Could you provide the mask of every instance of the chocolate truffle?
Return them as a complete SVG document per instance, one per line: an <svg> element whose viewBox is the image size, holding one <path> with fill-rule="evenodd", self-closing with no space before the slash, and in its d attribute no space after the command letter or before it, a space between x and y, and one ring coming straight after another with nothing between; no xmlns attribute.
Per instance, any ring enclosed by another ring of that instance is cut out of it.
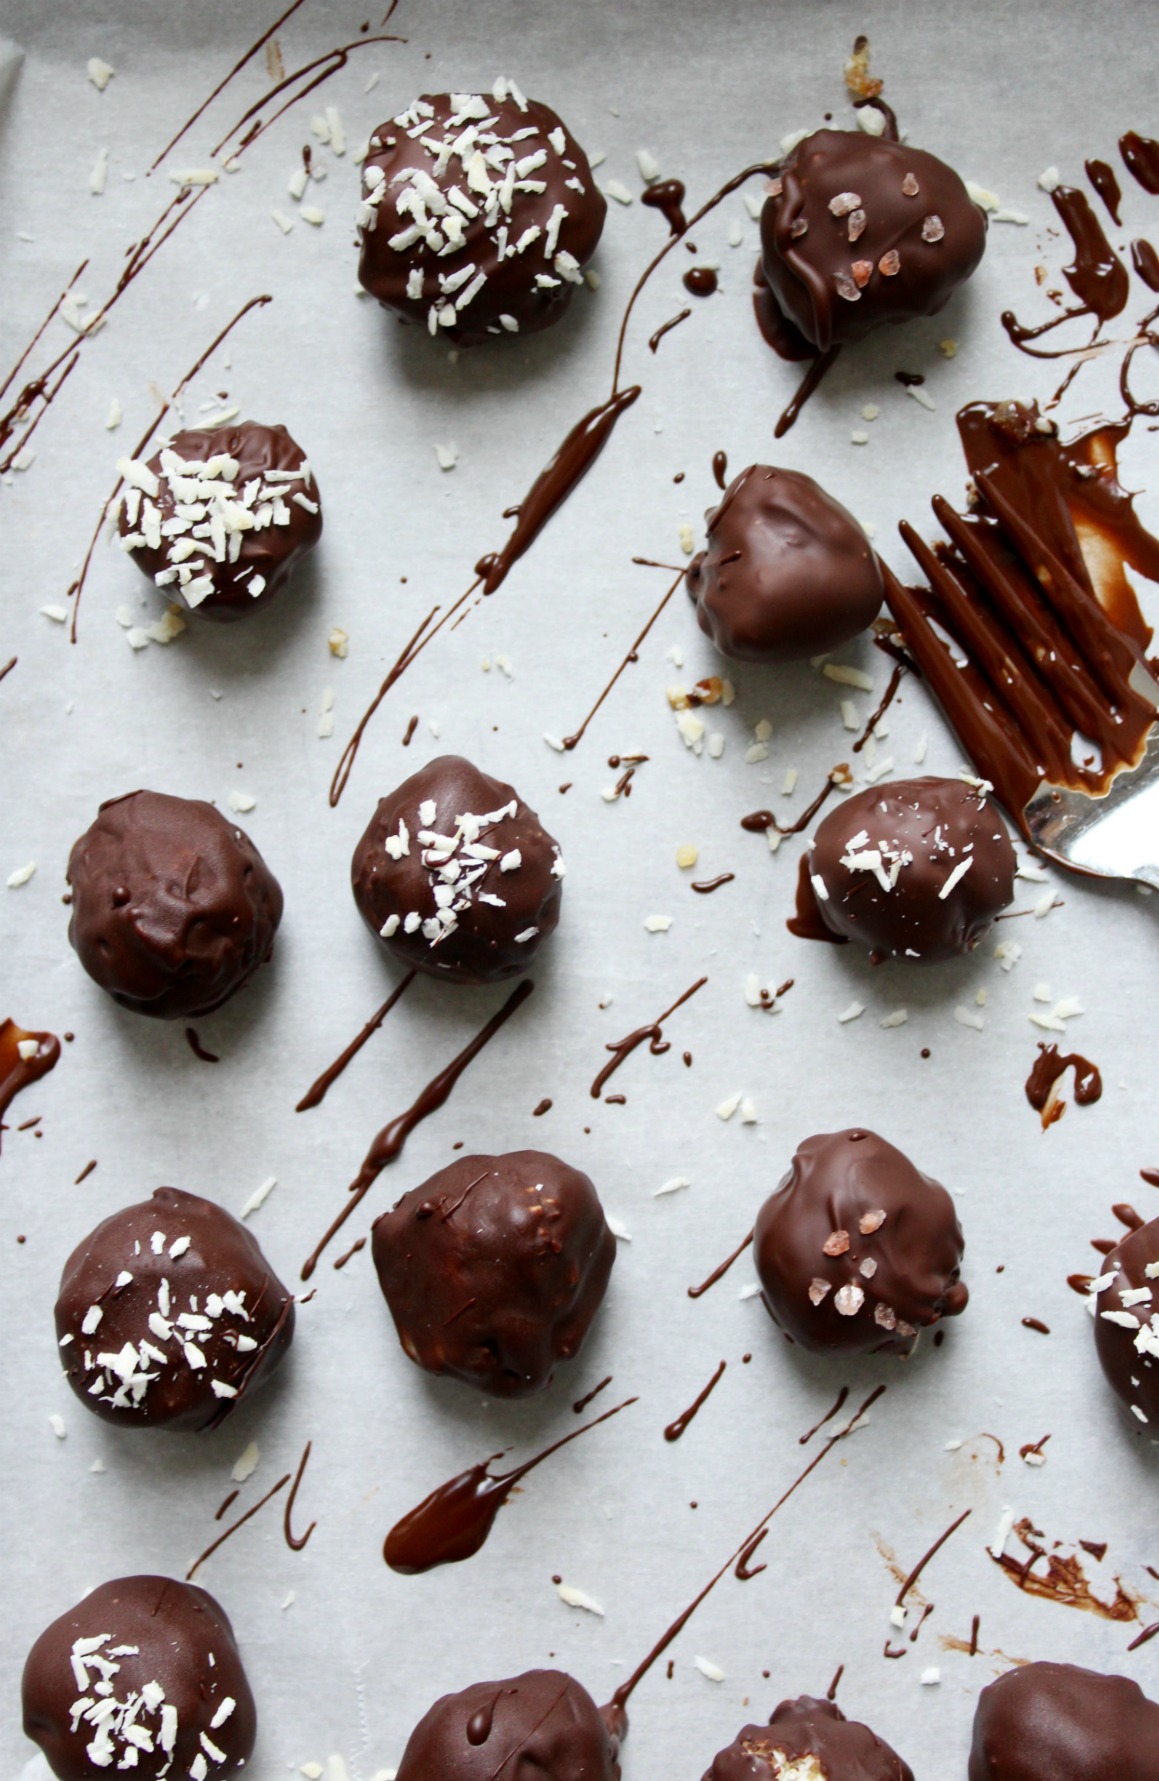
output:
<svg viewBox="0 0 1159 1781"><path fill-rule="evenodd" d="M374 132L363 168L363 199L357 217L361 238L359 282L379 302L455 345L541 329L560 319L600 239L607 207L582 150L550 107L525 97L512 81L500 78L490 94L436 94L422 97Z"/></svg>
<svg viewBox="0 0 1159 1781"><path fill-rule="evenodd" d="M864 1724L848 1720L834 1703L805 1696L782 1702L772 1714L768 1726L746 1725L727 1749L719 1753L702 1781L913 1781L911 1768Z"/></svg>
<svg viewBox="0 0 1159 1781"><path fill-rule="evenodd" d="M416 1363L433 1373L450 1375L498 1397L523 1397L547 1387L556 1361L576 1356L603 1299L617 1247L591 1179L548 1153L528 1149L499 1156L463 1156L408 1193L373 1225L374 1263L403 1348Z"/></svg>
<svg viewBox="0 0 1159 1781"><path fill-rule="evenodd" d="M35 1642L24 1666L22 1692L25 1733L40 1746L59 1781L88 1781L127 1769L140 1781L157 1781L166 1776L203 1781L242 1768L253 1751L257 1714L228 1616L215 1599L201 1588L159 1576L138 1575L104 1583L50 1625Z"/></svg>
<svg viewBox="0 0 1159 1781"><path fill-rule="evenodd" d="M125 484L117 514L122 546L154 584L200 618L225 622L241 618L269 604L284 586L298 562L315 546L322 532L321 497L305 454L284 427L241 421L220 428L181 431L149 460L120 459L117 466Z"/></svg>
<svg viewBox="0 0 1159 1781"><path fill-rule="evenodd" d="M1132 1231L1106 1257L1095 1308L1095 1339L1099 1359L1108 1382L1130 1412L1136 1431L1154 1434L1159 1423L1159 1291L1159 1218Z"/></svg>
<svg viewBox="0 0 1159 1781"><path fill-rule="evenodd" d="M575 1679L558 1670L533 1670L511 1679L478 1683L437 1700L411 1733L396 1775L401 1781L545 1781L619 1781L618 1741L609 1733L591 1696Z"/></svg>
<svg viewBox="0 0 1159 1781"><path fill-rule="evenodd" d="M820 824L802 865L801 892L827 931L867 947L875 963L888 958L929 965L971 951L1013 897L1016 857L1004 823L986 785L930 776L871 787L837 804Z"/></svg>
<svg viewBox="0 0 1159 1781"><path fill-rule="evenodd" d="M460 756L436 757L380 802L352 857L352 883L355 900L366 923L403 965L461 984L489 983L520 975L530 968L542 943L558 924L564 869L559 847L510 785L491 777Z"/></svg>
<svg viewBox="0 0 1159 1781"><path fill-rule="evenodd" d="M900 1150L870 1131L850 1129L808 1138L800 1145L788 1174L760 1208L754 1228L754 1257L766 1309L791 1340L812 1351L827 1353L909 1353L921 1329L965 1310L969 1291L959 1278L964 1238L948 1191L918 1170Z"/></svg>
<svg viewBox="0 0 1159 1781"><path fill-rule="evenodd" d="M733 479L718 506L707 514L707 546L689 563L686 588L696 604L698 623L723 655L736 659L778 664L828 652L868 627L880 609L884 590L875 553L855 518L807 474L755 464Z"/></svg>
<svg viewBox="0 0 1159 1781"><path fill-rule="evenodd" d="M806 137L787 156L770 183L761 216L761 268L771 292L784 313L818 351L860 339L879 326L937 312L978 266L986 242L986 218L957 173L930 153L855 130L820 129Z"/></svg>
<svg viewBox="0 0 1159 1781"><path fill-rule="evenodd" d="M66 1378L81 1402L103 1419L125 1426L202 1430L216 1427L238 1402L274 1372L291 1343L295 1319L294 1298L272 1271L252 1234L225 1209L194 1194L163 1186L148 1199L107 1217L78 1245L64 1266L55 1312L56 1330Z"/></svg>
<svg viewBox="0 0 1159 1781"><path fill-rule="evenodd" d="M270 957L283 908L282 890L248 836L207 802L139 790L102 804L97 819L71 850L67 875L73 894L68 936L86 972L123 1007L158 1018L177 1019L209 1014L236 993Z"/></svg>
<svg viewBox="0 0 1159 1781"><path fill-rule="evenodd" d="M981 1691L976 1710L967 1781L1159 1781L1159 1705L1147 1698L1134 1681L1118 1675L1106 1675L1064 1663L1034 1662L1010 1670Z"/></svg>

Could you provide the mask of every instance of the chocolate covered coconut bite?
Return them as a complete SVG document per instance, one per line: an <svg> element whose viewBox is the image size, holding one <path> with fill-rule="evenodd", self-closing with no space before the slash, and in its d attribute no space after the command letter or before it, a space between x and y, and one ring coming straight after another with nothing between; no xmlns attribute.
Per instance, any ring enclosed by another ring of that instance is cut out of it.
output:
<svg viewBox="0 0 1159 1781"><path fill-rule="evenodd" d="M249 1230L221 1206L190 1193L167 1187L105 1219L77 1246L64 1266L55 1312L56 1332L66 1379L82 1403L101 1418L128 1427L159 1427L199 1431L216 1427L241 1400L274 1372L291 1344L295 1320L294 1298L273 1272Z"/></svg>
<svg viewBox="0 0 1159 1781"><path fill-rule="evenodd" d="M848 1720L834 1703L805 1696L779 1704L767 1725L745 1725L730 1746L718 1754L702 1781L913 1781L911 1768L864 1724Z"/></svg>
<svg viewBox="0 0 1159 1781"><path fill-rule="evenodd" d="M617 1247L591 1179L550 1154L527 1150L496 1156L463 1156L410 1192L373 1225L373 1258L403 1348L413 1361L434 1374L448 1374L498 1397L523 1397L548 1386L556 1361L573 1358L579 1351L605 1294Z"/></svg>
<svg viewBox="0 0 1159 1781"><path fill-rule="evenodd" d="M976 1710L967 1781L1159 1781L1159 1705L1145 1696L1135 1681L1062 1663L1035 1662L1011 1669L981 1691Z"/></svg>
<svg viewBox="0 0 1159 1781"><path fill-rule="evenodd" d="M818 351L860 339L877 327L936 313L978 266L986 242L986 217L956 172L929 152L855 130L820 129L793 147L770 182L761 217L761 271L779 307Z"/></svg>
<svg viewBox="0 0 1159 1781"><path fill-rule="evenodd" d="M1097 1290L1094 1324L1097 1353L1107 1381L1129 1411L1136 1432L1159 1436L1159 1218L1132 1231L1106 1256L1103 1272L1092 1288Z"/></svg>
<svg viewBox="0 0 1159 1781"><path fill-rule="evenodd" d="M693 558L686 573L686 587L696 606L699 626L723 654L731 658L778 664L828 652L866 628L881 609L883 584L875 553L855 518L807 474L753 464L732 481L718 507L707 514L707 547Z"/></svg>
<svg viewBox="0 0 1159 1781"><path fill-rule="evenodd" d="M558 1670L534 1670L507 1680L480 1682L438 1700L421 1719L408 1740L397 1775L399 1781L532 1781L619 1781L618 1742L607 1730L591 1695L573 1678Z"/></svg>
<svg viewBox="0 0 1159 1781"><path fill-rule="evenodd" d="M482 984L521 975L531 967L541 945L558 923L565 867L557 844L510 785L491 777L460 756L438 756L381 801L352 855L352 893L365 922L401 963L455 983Z"/></svg>
<svg viewBox="0 0 1159 1781"><path fill-rule="evenodd" d="M800 921L840 939L856 941L868 949L875 964L887 958L922 964L935 963L972 951L1013 897L1016 857L1004 822L986 784L932 776L874 786L837 804L822 821L802 862L798 896Z"/></svg>
<svg viewBox="0 0 1159 1781"><path fill-rule="evenodd" d="M270 957L284 904L280 887L249 837L208 803L140 790L102 804L95 822L71 849L67 875L73 894L68 936L86 972L123 1007L155 1017L176 1019L208 1014L234 995Z"/></svg>
<svg viewBox="0 0 1159 1781"><path fill-rule="evenodd" d="M965 1310L969 1294L959 1275L965 1242L950 1195L942 1185L919 1171L901 1151L869 1130L850 1129L808 1138L799 1146L788 1174L760 1208L754 1228L754 1258L766 1309L789 1338L810 1351L828 1353L909 1353L922 1329Z"/></svg>
<svg viewBox="0 0 1159 1781"><path fill-rule="evenodd" d="M315 546L322 532L321 498L308 460L285 428L241 421L220 428L181 431L149 460L120 459L117 467L125 483L117 514L122 546L156 587L201 618L222 621L240 619L269 604L286 584L298 562Z"/></svg>
<svg viewBox="0 0 1159 1781"><path fill-rule="evenodd" d="M358 214L361 248L358 276L363 287L382 304L456 345L546 328L562 316L600 239L607 207L582 150L552 109L523 95L512 80L499 79L490 93L427 94L374 132L363 167L362 201Z"/></svg>
<svg viewBox="0 0 1159 1781"><path fill-rule="evenodd" d="M34 1643L23 1669L22 1697L25 1733L40 1746L59 1781L88 1781L126 1770L140 1781L160 1781L164 1777L205 1781L244 1768L256 1740L256 1709L228 1616L204 1589L159 1576L138 1575L104 1583L50 1625Z"/></svg>

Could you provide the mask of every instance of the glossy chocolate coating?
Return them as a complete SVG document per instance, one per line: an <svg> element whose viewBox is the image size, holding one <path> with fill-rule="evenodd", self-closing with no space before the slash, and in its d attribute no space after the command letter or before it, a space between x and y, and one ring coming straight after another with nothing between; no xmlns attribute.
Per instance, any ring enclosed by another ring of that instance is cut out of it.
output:
<svg viewBox="0 0 1159 1781"><path fill-rule="evenodd" d="M24 1731L40 1746L59 1781L88 1781L126 1770L139 1780L229 1774L245 1765L253 1749L257 1715L229 1619L219 1603L201 1588L159 1576L139 1575L103 1583L50 1625L35 1642L25 1663L22 1686ZM104 1717L109 1700L117 1704L111 1715ZM83 1687L77 1665L86 1671Z"/></svg>
<svg viewBox="0 0 1159 1781"><path fill-rule="evenodd" d="M911 1768L864 1724L848 1720L834 1703L805 1696L780 1703L765 1726L746 1724L729 1747L718 1754L702 1781L913 1781Z"/></svg>
<svg viewBox="0 0 1159 1781"><path fill-rule="evenodd" d="M993 798L960 780L933 776L873 786L836 804L818 827L807 859L812 891L821 920L833 933L868 947L875 961L888 958L927 965L972 951L1013 897L1016 857L1003 819ZM972 862L942 894L966 859Z"/></svg>
<svg viewBox="0 0 1159 1781"><path fill-rule="evenodd" d="M564 868L557 844L510 785L491 777L460 756L441 756L431 761L381 801L352 855L352 893L365 922L400 962L446 980L467 984L487 983L521 975L530 968L542 943L558 924Z"/></svg>
<svg viewBox="0 0 1159 1781"><path fill-rule="evenodd" d="M808 1138L799 1146L788 1174L759 1210L754 1229L754 1258L766 1308L788 1337L808 1350L827 1353L910 1352L922 1328L964 1311L969 1294L959 1277L964 1240L951 1197L942 1185L920 1172L900 1150L870 1131L849 1129Z"/></svg>
<svg viewBox="0 0 1159 1781"><path fill-rule="evenodd" d="M83 1404L102 1418L125 1426L201 1430L216 1427L242 1399L274 1371L291 1343L295 1320L294 1297L273 1273L252 1234L223 1207L193 1194L167 1187L103 1220L76 1248L64 1266L55 1314L59 1352L68 1382Z"/></svg>
<svg viewBox="0 0 1159 1781"><path fill-rule="evenodd" d="M1101 1274L1115 1276L1098 1295L1094 1325L1097 1354L1109 1384L1130 1411L1130 1423L1137 1433L1159 1437L1159 1277L1148 1276L1147 1269L1159 1267L1159 1218L1130 1232L1106 1257Z"/></svg>
<svg viewBox="0 0 1159 1781"><path fill-rule="evenodd" d="M1062 1663L1036 1662L1012 1669L981 1691L975 1715L967 1781L1159 1781L1159 1705L1145 1697L1135 1681Z"/></svg>
<svg viewBox="0 0 1159 1781"><path fill-rule="evenodd" d="M318 487L303 451L283 426L240 421L219 428L181 431L143 467L157 482L153 492L130 483L121 499L118 522L123 544L141 570L169 597L202 619L231 622L268 605L285 585L297 563L317 544L323 526ZM203 517L177 516L177 506L204 508ZM190 541L199 548L186 556Z"/></svg>
<svg viewBox="0 0 1159 1781"><path fill-rule="evenodd" d="M67 875L73 894L68 936L86 972L123 1007L167 1020L206 1015L234 995L270 957L283 906L282 890L249 837L207 802L140 790L102 804L95 822L71 849Z"/></svg>
<svg viewBox="0 0 1159 1781"><path fill-rule="evenodd" d="M828 652L868 627L881 608L884 587L874 551L854 517L808 475L794 471L753 464L731 482L718 507L707 515L707 545L689 564L685 585L696 606L699 625L723 654L734 659L780 663Z"/></svg>
<svg viewBox="0 0 1159 1781"><path fill-rule="evenodd" d="M604 1296L617 1248L590 1178L546 1152L526 1150L498 1156L463 1156L406 1195L373 1226L373 1258L404 1351L429 1372L450 1375L499 1397L522 1397L549 1385L555 1362L577 1355Z"/></svg>
<svg viewBox="0 0 1159 1781"><path fill-rule="evenodd" d="M762 271L780 307L817 351L860 339L879 326L937 312L978 265L986 243L986 218L955 171L930 153L855 130L820 129L807 137L786 156L761 213Z"/></svg>
<svg viewBox="0 0 1159 1781"><path fill-rule="evenodd" d="M488 338L541 329L560 319L600 238L607 207L583 152L552 109L517 92L507 81L495 83L500 96L429 94L375 131L363 169L359 281L380 302L454 344L472 344Z"/></svg>
<svg viewBox="0 0 1159 1781"><path fill-rule="evenodd" d="M533 1670L510 1679L477 1683L437 1701L415 1727L408 1741L396 1776L398 1781L525 1781L619 1781L618 1742L606 1729L593 1699L577 1681L558 1670Z"/></svg>

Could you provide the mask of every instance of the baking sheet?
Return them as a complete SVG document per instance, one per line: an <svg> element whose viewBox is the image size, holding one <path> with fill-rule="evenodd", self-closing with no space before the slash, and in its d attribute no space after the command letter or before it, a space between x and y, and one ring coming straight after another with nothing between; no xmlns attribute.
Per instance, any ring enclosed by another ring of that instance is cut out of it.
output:
<svg viewBox="0 0 1159 1781"><path fill-rule="evenodd" d="M260 1711L257 1778L340 1755L354 1781L395 1768L411 1726L438 1693L555 1662L604 1699L803 1466L800 1437L848 1383L852 1399L887 1380L869 1427L835 1450L775 1520L753 1583L724 1579L633 1699L624 1774L700 1773L744 1722L844 1671L838 1701L895 1745L922 1781L963 1773L976 1691L1011 1660L1050 1657L1123 1670L1156 1694L1159 1643L1124 1650L1139 1629L1022 1596L985 1554L1006 1505L1060 1542L1108 1541L1090 1584L1153 1597L1155 1449L1128 1435L1104 1386L1069 1271L1095 1269L1090 1237L1116 1234L1111 1201L1157 1210L1136 1170L1159 1159L1153 1087L1154 909L1133 890L1057 883L1060 906L1002 929L1024 952L1008 974L992 954L916 974L786 935L799 843L771 855L737 818L764 803L793 815L847 748L836 686L809 671L739 669L720 761L683 748L664 691L720 668L680 592L570 757L543 743L576 727L662 594L666 577L631 557L681 562L679 530L714 502L710 456L783 462L815 474L871 526L888 561L906 568L894 525L964 482L952 413L966 399L1048 394L1057 376L1009 347L997 314L1045 315L1032 266L1064 257L1037 174L1052 161L1073 179L1126 128L1156 133L1153 82L1126 8L722 3L492 4L402 0L389 27L406 41L368 46L249 150L134 283L37 432L33 465L1 487L5 743L2 874L35 859L31 882L0 894L6 1008L22 1025L76 1033L54 1073L14 1103L0 1163L1 1317L12 1382L5 1427L3 1772L28 1763L16 1702L23 1654L43 1625L97 1581L140 1569L181 1574L212 1537L233 1462L252 1438L262 1453L238 1512L314 1445L297 1512L319 1523L305 1552L284 1548L276 1499L200 1573L232 1614ZM416 984L316 1112L292 1106L397 981L352 908L345 864L379 794L443 749L511 778L561 841L569 867L562 925L535 973L536 991L379 1183L349 1235L453 1154L542 1145L587 1169L626 1230L608 1299L583 1354L541 1402L504 1407L420 1374L400 1353L364 1251L340 1274L324 1263L283 1374L211 1438L129 1437L86 1416L59 1376L50 1312L62 1258L93 1222L165 1181L239 1208L266 1176L278 1182L251 1227L288 1280L336 1210L371 1137L479 1027L504 994ZM757 229L738 195L695 232L699 261L719 260L721 290L649 354L647 335L684 304L679 248L640 299L625 366L645 387L592 472L498 593L418 659L376 716L338 809L325 796L341 747L385 670L431 605L454 600L566 427L606 393L622 304L664 229L639 203L638 147L700 200L791 131L846 116L840 65L862 29L907 131L1031 220L993 227L980 273L942 316L845 354L783 444L771 429L799 374L762 347L748 304ZM356 169L309 134L321 103L337 105L352 145L419 91L485 87L502 71L553 105L634 203L611 203L594 292L547 335L450 358L353 294ZM91 305L165 200L144 168L276 13L271 5L136 8L7 0L0 63L3 363L14 359L81 258ZM63 600L114 471L168 389L246 299L271 294L189 388L186 414L225 390L247 415L284 422L309 451L326 504L324 542L272 616L132 652L115 614L159 615L143 580L115 549L97 548L75 648L40 608ZM971 1307L909 1364L828 1365L787 1350L753 1298L747 1259L697 1303L684 1292L738 1241L804 1135L856 1122L874 1126L960 1195ZM243 822L285 887L287 909L272 969L198 1032L222 1063L199 1063L180 1031L123 1015L87 981L66 942L63 866L99 800L139 785L225 802L239 788L258 800ZM518 1461L577 1424L570 1403L611 1371L615 1382L594 1405L640 1401L531 1475L474 1561L411 1580L391 1574L378 1554L390 1523L448 1475L502 1446ZM1103 1069L1104 1099L1043 1133L1021 1092L1039 1034L1028 1020L1037 984L1084 1002L1068 1038ZM898 770L957 771L961 753L910 678L878 749ZM922 1582L935 1610L902 1660L882 1659L898 1578L963 1508L973 1510ZM607 1042L651 1019L705 972L709 984L671 1020L667 1054L636 1053L612 1082L624 1107L588 1096ZM287 70L361 34L362 8L306 4L276 36ZM165 164L200 167L223 129L271 84L259 53ZM285 189L307 140L327 177L310 192L326 221L309 228ZM728 1372L678 1445L661 1436L723 1358ZM1064 413L1116 412L1103 367L1093 366ZM605 803L609 754L647 753L628 799ZM1139 428L1124 459L1133 484L1158 490L1152 437ZM795 986L772 1017L745 1006L747 973ZM1124 175L1124 239L1155 224L1154 204ZM737 874L711 898L692 896L674 853L698 846L697 877ZM937 412L925 412L892 380L895 368L923 371ZM714 1108L737 1091L753 1096L759 1123L721 1122ZM884 687L889 665L864 642L840 653ZM594 1596L603 1618L562 1605L553 1574ZM759 719L774 724L767 761L744 761ZM979 1655L943 1648L980 1615ZM880 407L867 447L850 443L865 402ZM89 55L117 70L102 94L84 78ZM1029 1468L1017 1449L1050 1433L1045 1466ZM326 689L334 691L334 736L316 734ZM333 625L351 635L346 661L326 649ZM454 441L458 465L441 472L434 445ZM88 188L106 146L106 191Z"/></svg>

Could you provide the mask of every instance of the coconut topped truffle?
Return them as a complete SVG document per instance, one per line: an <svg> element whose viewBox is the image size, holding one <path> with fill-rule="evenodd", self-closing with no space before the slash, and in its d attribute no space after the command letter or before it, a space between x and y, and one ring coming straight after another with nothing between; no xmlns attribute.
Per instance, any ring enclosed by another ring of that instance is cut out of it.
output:
<svg viewBox="0 0 1159 1781"><path fill-rule="evenodd" d="M227 621L245 617L271 602L322 534L320 495L305 453L284 427L241 421L223 427L181 431L148 460L122 458L117 466L125 484L117 514L122 546L160 590L203 619Z"/></svg>
<svg viewBox="0 0 1159 1781"><path fill-rule="evenodd" d="M283 908L282 891L249 837L208 803L140 790L102 804L97 819L71 850L67 874L73 896L68 936L86 972L124 1008L171 1020L210 1013L235 994L270 956Z"/></svg>
<svg viewBox="0 0 1159 1781"><path fill-rule="evenodd" d="M802 864L798 918L817 921L836 938L856 941L868 948L875 963L888 958L924 964L937 962L971 951L1012 899L1016 857L1004 822L986 784L931 776L870 787L835 806L820 824Z"/></svg>
<svg viewBox="0 0 1159 1781"><path fill-rule="evenodd" d="M754 1258L766 1309L791 1340L812 1351L828 1353L909 1353L922 1329L965 1310L969 1294L959 1275L965 1243L950 1195L942 1185L920 1172L901 1151L869 1130L849 1129L806 1139L798 1149L788 1174L759 1210L754 1229Z"/></svg>
<svg viewBox="0 0 1159 1781"><path fill-rule="evenodd" d="M976 1710L967 1781L1159 1781L1159 1704L1146 1698L1135 1681L1062 1663L1035 1662L1011 1669L981 1691Z"/></svg>
<svg viewBox="0 0 1159 1781"><path fill-rule="evenodd" d="M828 652L866 628L881 609L883 584L875 553L855 518L809 476L795 471L753 464L732 481L719 505L707 515L707 547L692 559L685 576L700 626L723 654L734 659L780 663Z"/></svg>
<svg viewBox="0 0 1159 1781"><path fill-rule="evenodd" d="M805 1696L782 1702L774 1711L767 1726L745 1725L729 1747L718 1754L702 1781L913 1781L911 1768L864 1724L848 1720L834 1703Z"/></svg>
<svg viewBox="0 0 1159 1781"><path fill-rule="evenodd" d="M534 1670L507 1680L480 1682L438 1700L418 1723L408 1741L396 1775L399 1781L537 1781L619 1781L618 1742L607 1730L592 1698L578 1682L559 1670Z"/></svg>
<svg viewBox="0 0 1159 1781"><path fill-rule="evenodd" d="M521 975L530 968L542 943L558 924L564 868L558 845L510 785L491 777L460 756L441 756L425 765L379 804L352 857L352 884L355 900L365 922L403 964L456 983L479 984Z"/></svg>
<svg viewBox="0 0 1159 1781"><path fill-rule="evenodd" d="M242 1399L275 1371L291 1343L296 1315L293 1297L272 1271L251 1233L224 1208L193 1194L167 1187L103 1220L78 1246L65 1264L54 1314L64 1375L81 1402L103 1419L126 1426L200 1430L216 1427Z"/></svg>
<svg viewBox="0 0 1159 1781"><path fill-rule="evenodd" d="M512 80L499 79L490 93L427 94L374 132L363 167L362 202L357 216L361 239L359 281L378 301L457 345L544 328L561 317L600 238L607 208L582 150L550 107L524 96Z"/></svg>
<svg viewBox="0 0 1159 1781"><path fill-rule="evenodd" d="M25 1733L40 1746L59 1781L88 1781L126 1770L140 1781L209 1781L245 1766L256 1737L256 1711L228 1616L204 1589L159 1576L137 1575L101 1584L48 1627L35 1642L24 1666L22 1692Z"/></svg>
<svg viewBox="0 0 1159 1781"><path fill-rule="evenodd" d="M1095 1337L1098 1356L1108 1382L1130 1412L1137 1432L1147 1431L1154 1438L1159 1432L1159 1218L1130 1232L1106 1257L1103 1272L1091 1289L1098 1292L1095 1305Z"/></svg>
<svg viewBox="0 0 1159 1781"><path fill-rule="evenodd" d="M526 1150L498 1156L463 1156L407 1194L373 1226L373 1258L404 1351L428 1372L449 1374L496 1396L520 1397L542 1390L550 1383L555 1362L577 1355L603 1298L615 1258L616 1243L591 1180L549 1153Z"/></svg>
<svg viewBox="0 0 1159 1781"><path fill-rule="evenodd" d="M856 130L821 129L805 137L787 156L770 182L760 221L763 275L779 307L818 351L862 338L878 326L936 313L978 266L986 242L986 218L957 173L931 153Z"/></svg>

